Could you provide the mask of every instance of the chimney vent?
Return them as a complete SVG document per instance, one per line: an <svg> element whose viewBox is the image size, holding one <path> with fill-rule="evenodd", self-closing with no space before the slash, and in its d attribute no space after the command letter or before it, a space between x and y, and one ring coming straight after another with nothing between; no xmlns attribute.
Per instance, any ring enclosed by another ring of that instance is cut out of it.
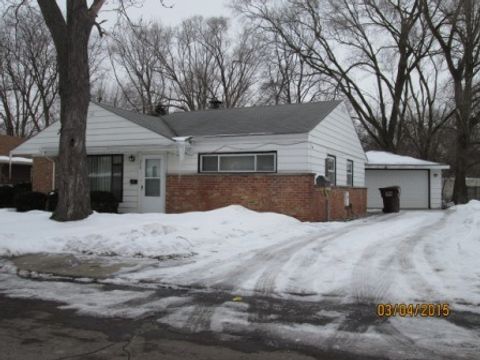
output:
<svg viewBox="0 0 480 360"><path fill-rule="evenodd" d="M220 109L222 106L223 104L224 103L216 98L214 98L209 101L210 107L210 109Z"/></svg>
<svg viewBox="0 0 480 360"><path fill-rule="evenodd" d="M154 111L153 115L157 116L161 116L169 114L168 113L168 108L160 102L160 103L157 104L154 110Z"/></svg>

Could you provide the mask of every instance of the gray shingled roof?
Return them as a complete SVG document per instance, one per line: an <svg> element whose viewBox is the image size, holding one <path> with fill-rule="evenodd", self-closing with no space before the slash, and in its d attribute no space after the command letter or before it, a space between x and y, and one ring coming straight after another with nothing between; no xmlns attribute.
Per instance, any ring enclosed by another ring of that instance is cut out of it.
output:
<svg viewBox="0 0 480 360"><path fill-rule="evenodd" d="M116 108L102 103L95 103L104 109L164 136L171 138L177 136L241 135L305 133L309 132L317 125L334 109L339 105L342 101L327 101L313 103L250 107L229 109L223 109L188 112L178 112L159 117L141 114Z"/></svg>

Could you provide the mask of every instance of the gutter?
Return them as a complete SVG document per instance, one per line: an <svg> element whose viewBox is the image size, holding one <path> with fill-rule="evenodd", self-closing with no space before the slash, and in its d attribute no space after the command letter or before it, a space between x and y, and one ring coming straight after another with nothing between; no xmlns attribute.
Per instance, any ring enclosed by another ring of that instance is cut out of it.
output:
<svg viewBox="0 0 480 360"><path fill-rule="evenodd" d="M450 169L450 166L445 164L420 164L416 165L406 164L367 164L369 163L365 164L365 169L382 169L386 170L391 169L393 170L398 169L419 169L417 170L426 169L436 169L443 170Z"/></svg>

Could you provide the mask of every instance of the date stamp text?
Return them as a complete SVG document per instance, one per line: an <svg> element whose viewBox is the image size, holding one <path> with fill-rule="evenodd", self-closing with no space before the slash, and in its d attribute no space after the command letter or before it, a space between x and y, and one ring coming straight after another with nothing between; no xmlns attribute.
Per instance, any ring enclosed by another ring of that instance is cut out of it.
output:
<svg viewBox="0 0 480 360"><path fill-rule="evenodd" d="M393 317L397 316L402 317L448 317L451 312L449 304L444 304L422 303L410 304L402 303L394 304L382 303L376 305L376 312L377 316L382 317Z"/></svg>

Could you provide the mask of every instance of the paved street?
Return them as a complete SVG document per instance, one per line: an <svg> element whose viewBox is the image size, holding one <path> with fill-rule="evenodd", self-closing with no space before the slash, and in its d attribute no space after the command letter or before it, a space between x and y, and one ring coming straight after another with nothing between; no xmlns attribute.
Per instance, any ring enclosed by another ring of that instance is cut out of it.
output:
<svg viewBox="0 0 480 360"><path fill-rule="evenodd" d="M26 299L11 299L0 295L0 346L3 360L12 360L16 359L29 360L94 359L200 359L273 359L277 360L290 359L294 360L323 359L360 359L337 352L321 353L312 349L299 347L295 349L291 345L262 338L258 336L250 336L244 337L225 334L224 336L207 332L193 333L173 329L158 323L153 316L137 320L81 316L70 310L59 310L56 303Z"/></svg>

